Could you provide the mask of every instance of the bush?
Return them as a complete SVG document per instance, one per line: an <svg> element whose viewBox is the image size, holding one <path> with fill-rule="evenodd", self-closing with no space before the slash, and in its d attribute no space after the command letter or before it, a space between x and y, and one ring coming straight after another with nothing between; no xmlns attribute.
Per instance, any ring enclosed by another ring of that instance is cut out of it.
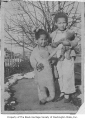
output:
<svg viewBox="0 0 85 120"><path fill-rule="evenodd" d="M33 71L33 68L32 68L29 60L24 60L19 63L18 62L14 63L14 65L13 66L9 66L4 68L5 71L4 72L5 77L7 77L17 73L24 73Z"/></svg>
<svg viewBox="0 0 85 120"><path fill-rule="evenodd" d="M22 72L30 72L34 69L31 67L30 61L28 60L23 60L25 61L20 62L19 66L19 70Z"/></svg>

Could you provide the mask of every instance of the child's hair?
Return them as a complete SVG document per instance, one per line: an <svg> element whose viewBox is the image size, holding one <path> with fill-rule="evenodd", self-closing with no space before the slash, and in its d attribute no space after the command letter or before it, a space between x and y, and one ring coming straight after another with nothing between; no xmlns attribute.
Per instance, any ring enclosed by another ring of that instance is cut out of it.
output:
<svg viewBox="0 0 85 120"><path fill-rule="evenodd" d="M55 16L54 18L54 22L58 23L57 22L58 18L65 18L67 25L68 23L68 17L66 13L62 12L58 12Z"/></svg>
<svg viewBox="0 0 85 120"><path fill-rule="evenodd" d="M37 32L35 29L35 36L36 40L38 40L41 34L42 36L42 34L46 35L47 40L49 38L49 34L44 30L43 29L39 29Z"/></svg>

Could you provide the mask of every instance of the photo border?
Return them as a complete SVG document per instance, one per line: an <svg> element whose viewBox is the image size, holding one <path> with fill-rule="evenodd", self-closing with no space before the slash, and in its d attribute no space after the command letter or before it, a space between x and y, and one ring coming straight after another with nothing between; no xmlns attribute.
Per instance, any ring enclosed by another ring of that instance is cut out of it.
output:
<svg viewBox="0 0 85 120"><path fill-rule="evenodd" d="M2 5L3 3L2 7L1 12L2 10L2 16L1 21L2 23L1 30L2 28L1 33L1 47L2 45L1 50L1 54L2 52L1 57L1 76L2 80L1 85L1 108L2 114L29 114L27 113L32 114L42 114L40 113L45 114L56 114L57 113L62 114L62 111L56 111L58 112L52 111L5 111L4 108L4 98L3 100L4 96L4 93L3 95L4 91L4 53L3 55L4 51L4 12L3 5L7 4L3 2ZM83 104L81 106L83 106L85 97L84 92L85 94L84 87L84 83L85 85L84 80L84 51L85 53L84 48L84 26L83 28L84 24L84 21L82 21L82 19L85 20L83 19L84 17L83 18L84 14L83 16L84 12L84 6L82 1L81 5L83 9L81 9L82 13L81 11L82 18L81 16L82 25L81 30L81 37L82 41L81 39L82 46L81 44L82 48L81 46L82 50L81 59L81 64L82 68L81 66L82 70L81 69L82 76L81 74L82 79L81 77L82 81L81 79L82 83L83 99L82 100ZM73 112L75 111L63 111L63 114L72 114L70 113L75 114L79 111L77 111ZM78 108L80 109L82 107Z"/></svg>

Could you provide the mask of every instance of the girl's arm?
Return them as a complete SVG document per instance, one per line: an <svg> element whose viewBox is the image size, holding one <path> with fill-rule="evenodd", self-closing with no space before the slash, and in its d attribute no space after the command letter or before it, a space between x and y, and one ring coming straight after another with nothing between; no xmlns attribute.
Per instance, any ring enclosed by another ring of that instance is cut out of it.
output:
<svg viewBox="0 0 85 120"><path fill-rule="evenodd" d="M35 58L35 53L33 51L30 57L30 62L33 68L36 69L37 62Z"/></svg>
<svg viewBox="0 0 85 120"><path fill-rule="evenodd" d="M71 46L71 44L69 40L65 40L61 42L63 43L62 44L65 46Z"/></svg>
<svg viewBox="0 0 85 120"><path fill-rule="evenodd" d="M61 43L65 46L67 46L71 45L69 41L63 40L65 41L61 40L60 43ZM55 55L57 51L57 46L54 51L49 55L48 60L50 59Z"/></svg>
<svg viewBox="0 0 85 120"><path fill-rule="evenodd" d="M56 46L57 48L59 44L62 44L63 39L62 39L57 42L52 43L51 46L55 48Z"/></svg>
<svg viewBox="0 0 85 120"><path fill-rule="evenodd" d="M49 56L47 60L51 59L56 53L57 52L57 48L55 48L55 49Z"/></svg>

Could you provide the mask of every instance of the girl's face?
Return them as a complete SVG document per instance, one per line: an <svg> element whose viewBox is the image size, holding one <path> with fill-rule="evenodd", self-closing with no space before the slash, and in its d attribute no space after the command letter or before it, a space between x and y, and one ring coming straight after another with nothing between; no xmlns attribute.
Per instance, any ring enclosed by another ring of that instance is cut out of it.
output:
<svg viewBox="0 0 85 120"><path fill-rule="evenodd" d="M47 35L44 34L40 35L40 36L38 40L38 45L41 47L45 47L47 45L47 41L48 41L46 36Z"/></svg>
<svg viewBox="0 0 85 120"><path fill-rule="evenodd" d="M57 24L57 26L60 31L64 31L66 28L67 24L65 18L61 17L63 18L58 18L57 21L56 26Z"/></svg>

